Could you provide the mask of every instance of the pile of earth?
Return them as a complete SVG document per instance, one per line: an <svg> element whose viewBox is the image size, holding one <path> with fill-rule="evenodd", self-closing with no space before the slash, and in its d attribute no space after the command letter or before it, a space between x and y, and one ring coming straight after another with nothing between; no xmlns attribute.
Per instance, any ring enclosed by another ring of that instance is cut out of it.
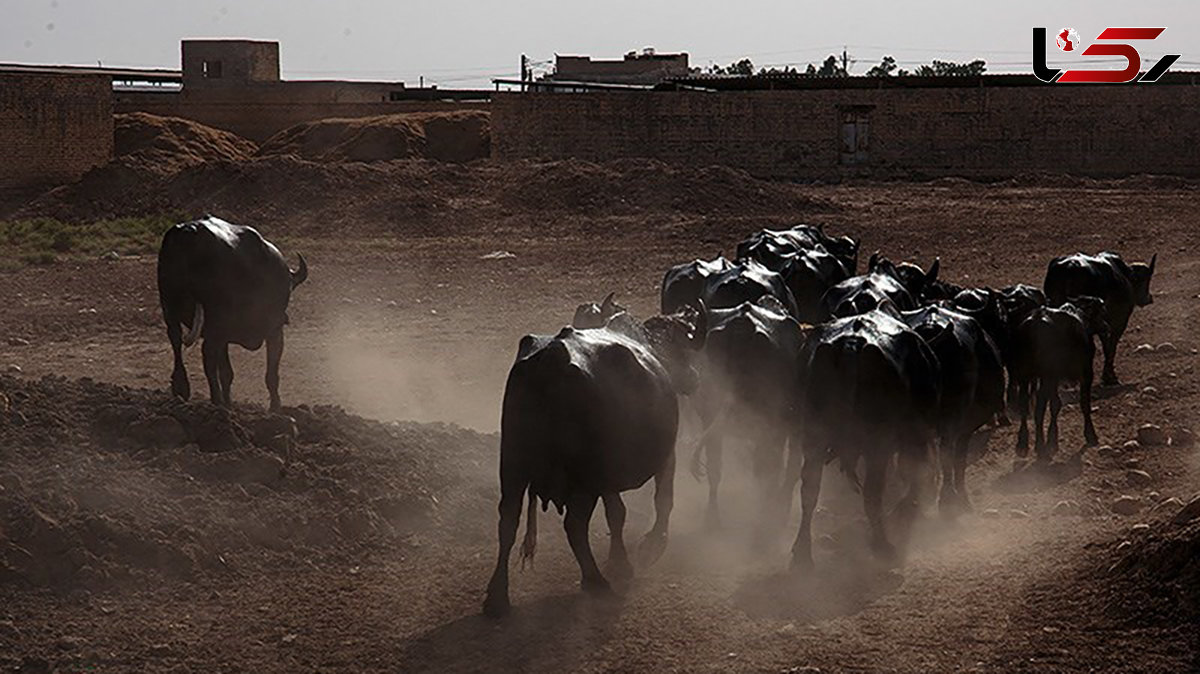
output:
<svg viewBox="0 0 1200 674"><path fill-rule="evenodd" d="M104 218L170 213L197 216L209 213L282 233L318 236L353 234L384 235L435 233L443 236L456 228L511 217L537 217L557 221L571 215L633 217L659 214L734 217L786 213L796 218L838 210L832 202L805 194L801 186L757 179L740 170L723 167L687 168L652 160L623 160L600 163L573 160L499 163L488 161L460 164L423 160L330 163L309 161L290 154L235 161L211 161L187 167L176 173L132 185L99 183L100 174L90 174L81 183L56 189L22 208L17 217L49 217L68 222L89 222Z"/></svg>
<svg viewBox="0 0 1200 674"><path fill-rule="evenodd" d="M219 160L232 161L250 159L258 148L254 143L233 133L209 127L190 120L174 117L166 117L140 112L114 115L114 156L119 163L132 167L139 167L155 173L168 174L188 166Z"/></svg>
<svg viewBox="0 0 1200 674"><path fill-rule="evenodd" d="M1110 595L1104 605L1105 612L1117 619L1123 618L1138 626L1154 623L1177 625L1195 625L1200 619L1200 493L1189 502L1173 511L1163 508L1171 517L1133 533L1128 541L1120 542L1118 560L1108 570Z"/></svg>
<svg viewBox="0 0 1200 674"><path fill-rule="evenodd" d="M456 111L452 112L409 113L357 118L325 119L299 124L282 131L265 142L259 151L261 156L294 155L308 160L328 162L371 162L398 159L424 158L437 161L464 162L490 157L490 114L483 111Z"/></svg>
<svg viewBox="0 0 1200 674"><path fill-rule="evenodd" d="M348 564L366 551L418 545L427 537L452 535L441 519L491 518L494 488L483 477L494 473L496 439L450 425L385 424L356 417L330 406L284 408L283 414L271 414L256 406L238 405L234 411L176 400L163 392L52 377L33 382L0 375L0 563L0 582L59 589L133 582L156 575L189 580L205 574L236 574L314 564Z"/></svg>

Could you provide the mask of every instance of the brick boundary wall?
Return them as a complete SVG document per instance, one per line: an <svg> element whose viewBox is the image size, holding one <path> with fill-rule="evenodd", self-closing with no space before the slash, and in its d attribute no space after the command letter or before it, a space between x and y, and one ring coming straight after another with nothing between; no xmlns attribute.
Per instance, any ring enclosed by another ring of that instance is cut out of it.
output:
<svg viewBox="0 0 1200 674"><path fill-rule="evenodd" d="M185 118L210 126L232 132L257 143L262 143L275 134L296 124L329 118L358 117L415 112L441 112L490 108L488 103L464 103L433 101L407 101L353 102L289 100L278 93L288 93L282 87L277 94L273 89L260 95L248 87L231 93L230 97L182 93L124 92L115 94L115 113L141 112Z"/></svg>
<svg viewBox="0 0 1200 674"><path fill-rule="evenodd" d="M594 161L643 156L681 165L730 165L763 177L793 179L832 179L860 175L893 178L965 177L1001 178L1027 172L1048 172L1103 177L1145 173L1200 176L1200 86L1161 85L968 87L715 92L499 93L493 96L491 121L493 157L500 160L577 158ZM848 114L866 115L869 127L866 157L860 165L845 165L842 153L844 120Z"/></svg>
<svg viewBox="0 0 1200 674"><path fill-rule="evenodd" d="M0 193L32 192L44 187L78 180L87 170L110 161L113 153L113 120L111 78L105 75L47 74L0 74Z"/></svg>

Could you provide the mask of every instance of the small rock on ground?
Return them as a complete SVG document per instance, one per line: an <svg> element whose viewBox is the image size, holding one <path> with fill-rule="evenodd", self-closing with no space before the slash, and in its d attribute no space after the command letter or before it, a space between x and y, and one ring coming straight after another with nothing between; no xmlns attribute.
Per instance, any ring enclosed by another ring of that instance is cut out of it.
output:
<svg viewBox="0 0 1200 674"><path fill-rule="evenodd" d="M1166 432L1159 426L1155 424L1144 424L1137 430L1137 440L1142 445L1153 446L1166 445L1168 438Z"/></svg>
<svg viewBox="0 0 1200 674"><path fill-rule="evenodd" d="M1111 505L1111 510L1115 513L1128 516L1133 515L1140 511L1141 507L1141 499L1135 496L1127 495L1122 495L1113 501Z"/></svg>

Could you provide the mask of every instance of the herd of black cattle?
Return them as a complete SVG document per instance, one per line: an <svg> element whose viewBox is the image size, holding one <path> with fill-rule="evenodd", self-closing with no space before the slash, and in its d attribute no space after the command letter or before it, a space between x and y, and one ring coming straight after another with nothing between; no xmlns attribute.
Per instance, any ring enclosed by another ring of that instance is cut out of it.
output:
<svg viewBox="0 0 1200 674"><path fill-rule="evenodd" d="M939 279L937 259L929 269L872 255L863 274L857 274L859 241L827 235L820 226L798 225L789 229L757 231L738 245L735 259L698 260L669 269L663 279L660 315L638 322L609 295L601 303L578 306L572 325L551 336L524 336L506 384L501 425L499 552L483 611L496 617L509 611L508 571L523 504L527 504L526 533L519 554L531 559L536 546L538 504L565 512L565 532L580 567L585 591L610 589L593 556L587 533L596 502L602 499L610 531L609 576L626 577L633 573L622 535L626 514L621 494L655 479L655 523L638 548L642 563L653 563L665 549L673 498L680 394L691 399L703 430L691 461L693 472L709 479L708 522L717 524L724 435L735 432L752 443L752 468L764 498L764 529L787 520L799 481L803 516L792 552L793 567L811 568L811 525L825 465L834 461L862 492L873 552L886 561L898 557L884 530L882 495L892 461L907 490L896 509L905 532L920 508L923 476L932 460L943 468L938 508L949 518L970 508L964 478L971 435L987 424L1008 423L1008 411L1020 413L1017 454L1028 454L1027 419L1034 393L1036 460L1046 462L1058 447L1059 383L1078 382L1085 442L1098 443L1091 416L1094 338L1100 338L1104 356L1102 384L1116 384L1114 353L1135 306L1148 306L1155 263L1126 263L1116 253L1076 254L1051 260L1043 287L963 288ZM185 400L191 395L181 349L203 337L202 357L213 403L228 406L233 375L227 345L268 346L267 383L272 409L279 409L279 368L290 292L308 276L304 261L292 272L277 249L254 230L211 217L174 226L164 237L158 260L160 302L175 360L171 391Z"/></svg>

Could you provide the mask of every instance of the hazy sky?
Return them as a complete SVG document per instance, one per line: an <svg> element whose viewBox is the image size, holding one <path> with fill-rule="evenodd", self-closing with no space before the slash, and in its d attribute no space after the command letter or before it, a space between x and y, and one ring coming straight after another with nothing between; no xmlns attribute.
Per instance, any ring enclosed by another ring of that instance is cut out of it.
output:
<svg viewBox="0 0 1200 674"><path fill-rule="evenodd" d="M192 0L0 0L0 62L13 62L178 67L181 38L246 38L280 40L283 77L291 79L337 78L403 80L414 86L419 75L444 87L487 86L492 77L515 77L521 52L536 61L550 61L555 53L612 57L650 45L661 51L688 51L694 65L722 64L746 55L757 65L806 65L848 46L857 74L891 53L905 68L937 58L948 60L986 59L989 72L1030 71L1031 28L1037 24L1055 32L1064 27L1075 27L1086 45L1106 26L1167 26L1167 31L1154 42L1139 45L1145 63L1163 53L1182 53L1177 69L1200 69L1200 0L1027 0L991 1L869 0L817 2L746 0L612 0L608 2L456 0L383 2L295 0ZM1080 58L1051 49L1051 58L1077 64Z"/></svg>

